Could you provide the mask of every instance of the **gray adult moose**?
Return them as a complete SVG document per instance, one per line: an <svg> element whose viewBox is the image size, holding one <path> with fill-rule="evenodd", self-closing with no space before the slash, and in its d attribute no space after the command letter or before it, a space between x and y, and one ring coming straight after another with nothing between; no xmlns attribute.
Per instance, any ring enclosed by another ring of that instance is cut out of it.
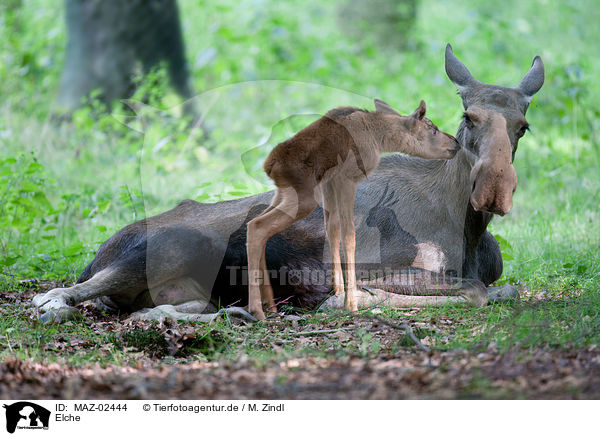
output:
<svg viewBox="0 0 600 436"><path fill-rule="evenodd" d="M465 111L456 136L462 147L453 160L428 160L396 154L384 157L368 179L358 185L354 214L357 240L356 269L360 271L417 267L441 274L452 289L427 289L427 283L410 289L411 293L454 295L467 288L474 304L482 304L495 297L499 289L488 286L500 277L503 266L499 245L486 229L494 213L502 216L510 210L517 179L512 163L518 142L528 128L525 115L532 97L544 83L544 67L540 57L536 56L530 69L515 88L484 84L477 81L448 45L445 54L445 72L458 89ZM34 297L33 303L46 313L41 318L44 322L66 320L76 313L75 304L92 299L104 307L124 312L139 311L137 315L152 318L166 316L200 321L214 318L216 307L247 304L247 282L243 279L246 260L246 224L269 205L273 191L255 196L213 204L204 204L186 200L167 212L126 226L105 242L72 287L55 289ZM266 248L266 259L276 300L304 307L316 307L327 299L327 304L340 307L330 295L330 281L311 278L326 275L330 260L325 235L323 211L319 206L311 215L271 238ZM359 305L385 300L392 304L407 303L398 295L378 290L359 299ZM382 199L391 195L398 200L381 207ZM383 244L380 237L382 231L389 232ZM228 308L231 313L244 313L238 308ZM394 220L393 225L386 225L385 220Z"/></svg>

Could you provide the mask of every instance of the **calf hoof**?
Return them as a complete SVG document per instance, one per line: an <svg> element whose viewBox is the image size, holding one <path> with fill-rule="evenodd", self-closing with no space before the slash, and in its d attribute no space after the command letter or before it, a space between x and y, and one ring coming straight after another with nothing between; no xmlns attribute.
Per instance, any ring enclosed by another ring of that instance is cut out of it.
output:
<svg viewBox="0 0 600 436"><path fill-rule="evenodd" d="M344 307L345 307L346 310L352 312L356 312L358 309L357 303L355 302L351 303L345 303Z"/></svg>
<svg viewBox="0 0 600 436"><path fill-rule="evenodd" d="M81 316L78 310L73 307L66 306L58 309L53 309L46 312L39 317L39 322L43 324L61 323L69 321L77 318Z"/></svg>
<svg viewBox="0 0 600 436"><path fill-rule="evenodd" d="M344 294L344 288L343 286L339 287L335 287L334 285L334 295L337 296Z"/></svg>
<svg viewBox="0 0 600 436"><path fill-rule="evenodd" d="M490 304L497 303L507 302L512 301L516 301L520 300L520 296L518 290L514 286L507 284L499 287L488 287L488 299Z"/></svg>
<svg viewBox="0 0 600 436"><path fill-rule="evenodd" d="M262 309L262 307L257 308L255 307L253 308L249 306L247 312L248 312L254 317L258 320L264 320L266 317Z"/></svg>
<svg viewBox="0 0 600 436"><path fill-rule="evenodd" d="M357 311L358 309L356 298L356 297L353 292L354 291L346 291L345 298L345 303L344 305L346 310L353 312Z"/></svg>
<svg viewBox="0 0 600 436"><path fill-rule="evenodd" d="M265 310L271 315L276 315L278 314L278 310L276 305L272 305L274 306L270 306Z"/></svg>

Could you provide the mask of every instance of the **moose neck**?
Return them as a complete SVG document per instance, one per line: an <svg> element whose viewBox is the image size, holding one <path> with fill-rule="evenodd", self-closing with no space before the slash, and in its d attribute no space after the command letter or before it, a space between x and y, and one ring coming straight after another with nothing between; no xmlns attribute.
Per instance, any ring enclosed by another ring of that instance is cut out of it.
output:
<svg viewBox="0 0 600 436"><path fill-rule="evenodd" d="M469 181L467 185L468 190L461 195L463 204L466 206L464 223L465 251L467 257L474 254L475 250L479 244L494 214L477 211L470 205L470 178ZM451 171L457 171L468 176L475 163L476 157L470 150L470 144L466 144L466 126L463 120L460 125L457 132L456 137L462 147L460 152L464 157L463 162L456 159L449 161Z"/></svg>

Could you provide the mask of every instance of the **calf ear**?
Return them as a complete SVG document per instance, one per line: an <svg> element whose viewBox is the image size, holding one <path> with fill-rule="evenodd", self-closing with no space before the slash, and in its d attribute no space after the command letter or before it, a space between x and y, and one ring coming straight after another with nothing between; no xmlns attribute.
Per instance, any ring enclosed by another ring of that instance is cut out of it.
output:
<svg viewBox="0 0 600 436"><path fill-rule="evenodd" d="M374 103L376 110L377 113L384 113L397 115L402 116L397 111L392 108L386 103L378 99L374 99Z"/></svg>
<svg viewBox="0 0 600 436"><path fill-rule="evenodd" d="M533 61L532 66L523 78L519 84L517 88L523 92L529 99L541 88L544 82L545 77L544 70L544 66L540 56L536 56Z"/></svg>
<svg viewBox="0 0 600 436"><path fill-rule="evenodd" d="M424 100L421 100L420 104L418 107L410 116L414 118L419 120L423 119L426 113L426 104Z"/></svg>

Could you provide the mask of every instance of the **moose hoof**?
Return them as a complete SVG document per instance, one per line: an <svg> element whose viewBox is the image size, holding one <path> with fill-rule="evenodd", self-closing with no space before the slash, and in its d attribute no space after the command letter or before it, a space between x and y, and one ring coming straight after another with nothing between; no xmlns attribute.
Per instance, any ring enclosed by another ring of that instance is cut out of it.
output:
<svg viewBox="0 0 600 436"><path fill-rule="evenodd" d="M224 313L231 317L235 317L248 320L248 321L255 322L259 320L254 316L242 308L238 307L230 307L226 308L220 310L217 314Z"/></svg>
<svg viewBox="0 0 600 436"><path fill-rule="evenodd" d="M512 301L516 301L520 299L519 292L514 286L507 284L499 287L492 287L488 288L488 299L490 304L497 303Z"/></svg>
<svg viewBox="0 0 600 436"><path fill-rule="evenodd" d="M319 308L319 311L334 310L340 310L344 308L344 294L338 295L333 295L328 298L323 302Z"/></svg>
<svg viewBox="0 0 600 436"><path fill-rule="evenodd" d="M46 293L35 296L32 300L32 304L37 307L43 310L43 311L58 310L65 307L69 307L64 297L60 295L60 292L54 292L60 289L56 289Z"/></svg>
<svg viewBox="0 0 600 436"><path fill-rule="evenodd" d="M66 306L59 309L50 310L45 313L39 317L39 322L43 324L60 323L72 320L76 318L80 315L79 311L73 307Z"/></svg>

